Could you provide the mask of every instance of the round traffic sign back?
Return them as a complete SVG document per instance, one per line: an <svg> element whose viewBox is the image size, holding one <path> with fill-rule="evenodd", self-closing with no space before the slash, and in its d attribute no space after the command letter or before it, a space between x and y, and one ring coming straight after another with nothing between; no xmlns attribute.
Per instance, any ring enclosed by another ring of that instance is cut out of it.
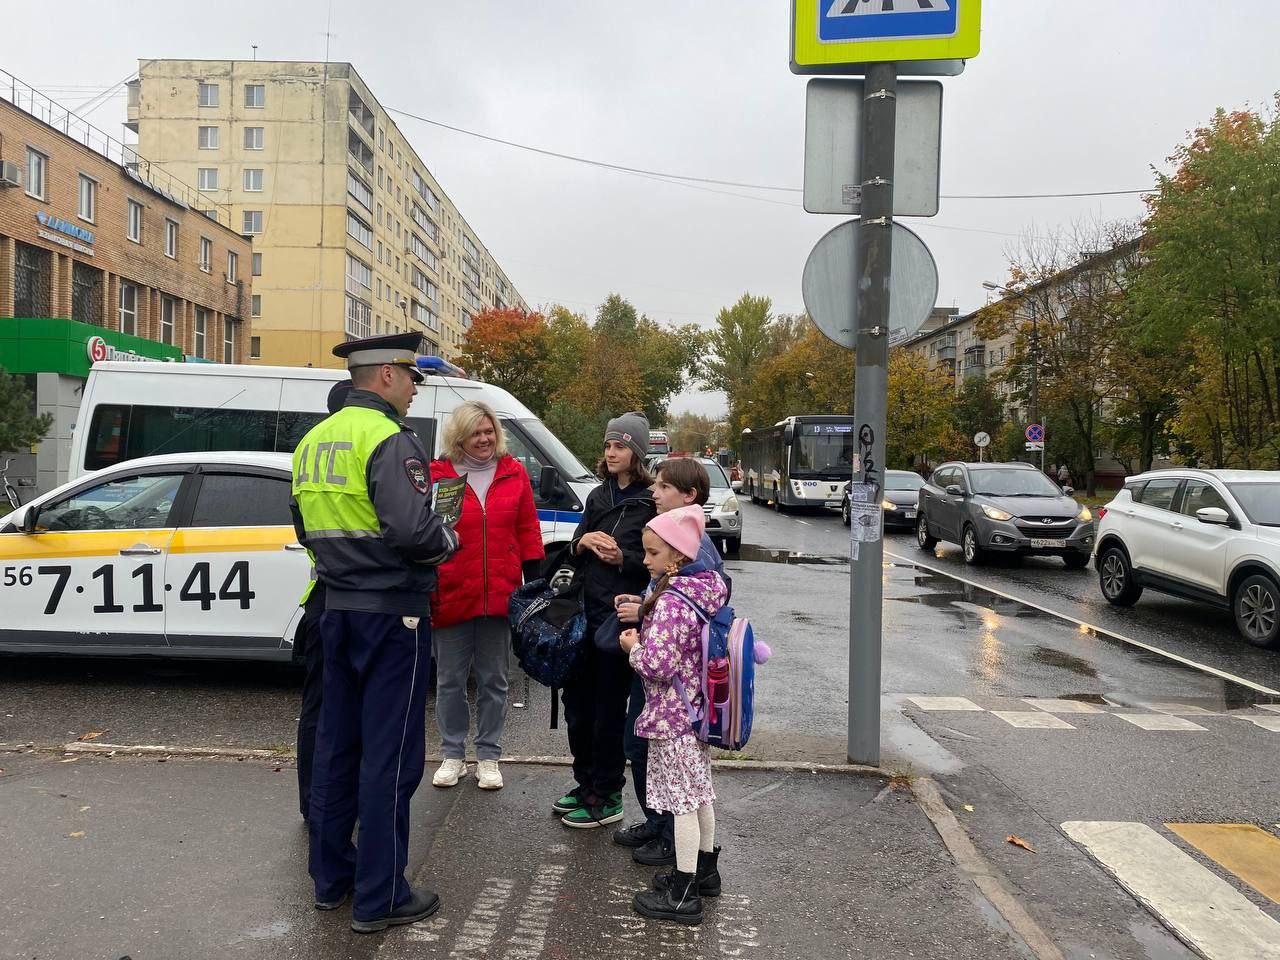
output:
<svg viewBox="0 0 1280 960"><path fill-rule="evenodd" d="M1033 442L1042 442L1045 437L1045 431L1043 426L1037 423L1028 425L1025 432L1026 440Z"/></svg>

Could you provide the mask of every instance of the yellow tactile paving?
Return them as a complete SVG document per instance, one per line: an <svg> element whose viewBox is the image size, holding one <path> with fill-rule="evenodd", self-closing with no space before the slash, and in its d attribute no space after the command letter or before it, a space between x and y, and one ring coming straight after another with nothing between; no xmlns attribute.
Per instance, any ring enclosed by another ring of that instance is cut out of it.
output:
<svg viewBox="0 0 1280 960"><path fill-rule="evenodd" d="M1179 823L1165 823L1166 827L1259 892L1280 904L1280 838L1252 824Z"/></svg>

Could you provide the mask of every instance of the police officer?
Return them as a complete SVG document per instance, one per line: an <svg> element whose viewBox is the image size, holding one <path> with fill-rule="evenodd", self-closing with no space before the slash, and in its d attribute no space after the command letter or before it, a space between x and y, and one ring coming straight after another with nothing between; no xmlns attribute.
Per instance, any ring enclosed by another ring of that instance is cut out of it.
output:
<svg viewBox="0 0 1280 960"><path fill-rule="evenodd" d="M435 586L435 566L457 550L457 535L430 509L428 457L414 433L401 422L422 378L415 365L416 333L351 341L334 347L334 354L347 360L354 385L342 409L313 428L302 440L293 458L293 518L301 543L314 553L318 578L327 593L320 629L324 652L323 691L310 802L310 867L318 910L336 909L353 893L351 929L362 934L424 919L439 909L439 896L424 889L412 889L406 879L410 800L423 774L425 705L431 650L428 596ZM358 845L350 839L358 818Z"/></svg>

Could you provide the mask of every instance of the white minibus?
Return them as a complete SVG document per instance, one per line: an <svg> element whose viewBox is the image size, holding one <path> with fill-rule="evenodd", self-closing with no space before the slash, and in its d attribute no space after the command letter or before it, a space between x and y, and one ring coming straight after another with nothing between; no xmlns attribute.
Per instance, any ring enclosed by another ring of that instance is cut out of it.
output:
<svg viewBox="0 0 1280 960"><path fill-rule="evenodd" d="M233 450L292 452L305 433L326 416L326 398L333 383L348 377L344 370L246 365L150 363L99 360L90 369L72 439L68 479L138 457L170 453ZM438 456L443 422L460 402L470 399L483 401L496 411L507 434L509 452L523 464L531 479L546 546L567 543L581 516L586 497L599 480L533 413L504 389L450 373L461 372L436 358L423 358L425 382L420 386L406 419L432 457Z"/></svg>

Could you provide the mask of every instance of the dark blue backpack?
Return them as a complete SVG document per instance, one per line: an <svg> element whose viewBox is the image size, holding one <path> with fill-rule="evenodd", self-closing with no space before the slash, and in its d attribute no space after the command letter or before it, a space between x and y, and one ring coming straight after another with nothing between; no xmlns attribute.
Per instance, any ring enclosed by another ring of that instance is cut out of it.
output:
<svg viewBox="0 0 1280 960"><path fill-rule="evenodd" d="M521 669L537 682L553 689L553 727L557 726L558 700L555 691L563 687L583 648L586 638L586 620L580 588L562 595L549 586L547 579L538 579L525 584L512 593L509 603L509 623L511 628L513 648Z"/></svg>

